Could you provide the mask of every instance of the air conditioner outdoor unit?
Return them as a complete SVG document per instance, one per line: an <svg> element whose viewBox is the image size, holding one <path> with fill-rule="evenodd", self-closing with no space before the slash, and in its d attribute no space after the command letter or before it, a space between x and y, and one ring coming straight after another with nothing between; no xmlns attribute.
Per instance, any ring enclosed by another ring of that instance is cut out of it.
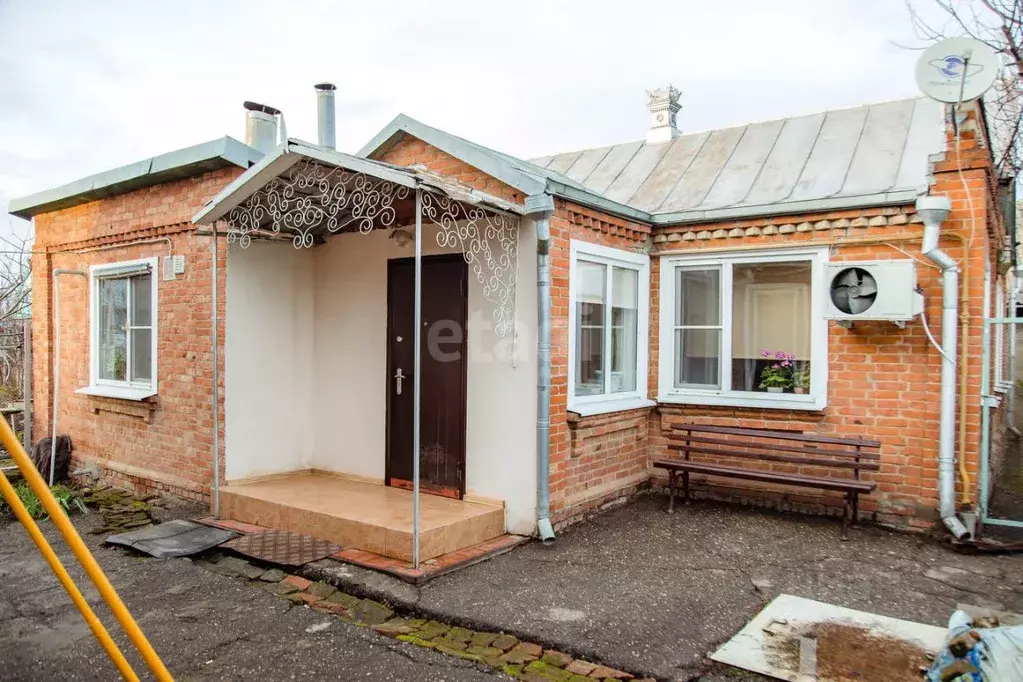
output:
<svg viewBox="0 0 1023 682"><path fill-rule="evenodd" d="M923 297L916 289L915 261L906 259L899 260L861 261L828 263L825 268L826 295L825 317L848 325L855 321L891 321L901 326L923 311Z"/></svg>

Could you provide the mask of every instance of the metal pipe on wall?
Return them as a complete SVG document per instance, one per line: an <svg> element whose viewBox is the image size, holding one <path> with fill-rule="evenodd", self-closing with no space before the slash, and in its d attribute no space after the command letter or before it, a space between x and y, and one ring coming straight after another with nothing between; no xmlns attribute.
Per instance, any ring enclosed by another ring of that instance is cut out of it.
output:
<svg viewBox="0 0 1023 682"><path fill-rule="evenodd" d="M54 356L51 427L51 436L49 486L53 487L54 483L57 438L60 376L60 316L59 275L66 275L87 276L86 271L70 269L57 268L52 271L53 287L53 295L54 343L55 347Z"/></svg>
<svg viewBox="0 0 1023 682"><path fill-rule="evenodd" d="M27 450L32 450L32 433L33 393L32 382L32 335L31 318L29 318L24 326L23 373L23 398L24 402L22 442Z"/></svg>
<svg viewBox="0 0 1023 682"><path fill-rule="evenodd" d="M959 272L957 263L946 253L938 248L939 228L951 211L951 200L944 196L923 196L916 201L917 212L922 218L925 226L921 250L923 254L942 270L942 326L941 330L942 364L941 372L938 470L939 478L939 513L944 524L956 538L966 537L970 533L957 515L955 495L956 451L955 437L957 380L956 373L958 336Z"/></svg>
<svg viewBox="0 0 1023 682"><path fill-rule="evenodd" d="M214 518L220 519L220 491L219 396L219 298L218 275L218 230L215 224L212 229L211 250L211 292L212 322L211 341L212 373L213 447L212 459L213 463L213 489L212 502Z"/></svg>
<svg viewBox="0 0 1023 682"><path fill-rule="evenodd" d="M990 497L990 439L991 425L988 398L991 392L991 385L990 381L992 365L991 360L990 336L992 323L990 317L991 280L989 267L986 262L984 272L982 334L982 364L980 398L981 420L981 464L980 468L981 484L980 507L983 518L987 516Z"/></svg>
<svg viewBox="0 0 1023 682"><path fill-rule="evenodd" d="M59 304L59 284L58 275L69 274L87 276L86 271L70 269L56 268L52 273L54 288L54 303L53 314L55 333L55 351L53 373L51 444L49 485L52 487L54 483L55 458L56 452L58 400L60 369L60 327ZM157 237L137 240L129 242L67 251L41 252L49 254L74 253L81 253L128 247L141 244L160 242L166 242L170 253L174 249L170 237ZM26 420L30 418L28 406L29 397L26 393ZM31 436L31 426L26 421L25 433ZM26 440L26 449L31 449L31 440ZM25 384L30 387L30 379ZM31 373L31 365L28 372Z"/></svg>
<svg viewBox="0 0 1023 682"><path fill-rule="evenodd" d="M550 518L550 495L549 491L550 461L550 394L551 372L551 331L550 218L554 210L552 196L545 194L527 197L525 204L527 215L534 220L537 240L537 412L536 435L537 465L537 534L543 542L554 541L555 535Z"/></svg>
<svg viewBox="0 0 1023 682"><path fill-rule="evenodd" d="M421 392L420 388L421 368L421 335L422 253L422 190L416 188L415 243L415 282L414 323L415 327L414 342L413 407L414 422L413 427L413 568L419 569L420 537L420 408Z"/></svg>

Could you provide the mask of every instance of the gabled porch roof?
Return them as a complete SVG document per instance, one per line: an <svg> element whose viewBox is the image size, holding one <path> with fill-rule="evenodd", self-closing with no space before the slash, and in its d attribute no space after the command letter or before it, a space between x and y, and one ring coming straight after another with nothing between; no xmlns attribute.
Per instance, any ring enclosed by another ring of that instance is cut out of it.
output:
<svg viewBox="0 0 1023 682"><path fill-rule="evenodd" d="M400 167L378 161L361 158L292 138L279 146L218 193L193 219L193 223L209 225L221 220L232 222L232 231L243 239L293 237L296 246L310 246L327 234L355 230L367 232L375 228L404 226L414 221L415 190L421 189L433 196L477 208L489 214L524 215L523 207L418 167Z"/></svg>

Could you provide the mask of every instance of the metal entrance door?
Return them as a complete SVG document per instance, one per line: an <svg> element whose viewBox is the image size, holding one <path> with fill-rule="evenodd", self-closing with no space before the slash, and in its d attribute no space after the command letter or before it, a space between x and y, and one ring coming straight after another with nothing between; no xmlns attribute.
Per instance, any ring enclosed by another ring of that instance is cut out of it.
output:
<svg viewBox="0 0 1023 682"><path fill-rule="evenodd" d="M422 317L420 437L420 480L423 491L460 499L465 492L467 309L467 265L461 253L450 256L422 257ZM388 400L386 478L388 485L412 489L413 454L414 278L414 259L389 260L388 285Z"/></svg>

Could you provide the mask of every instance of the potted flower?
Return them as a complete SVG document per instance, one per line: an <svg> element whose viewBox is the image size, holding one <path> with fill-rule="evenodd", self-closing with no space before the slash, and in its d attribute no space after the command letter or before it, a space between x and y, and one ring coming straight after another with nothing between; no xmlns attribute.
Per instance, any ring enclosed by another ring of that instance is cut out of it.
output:
<svg viewBox="0 0 1023 682"><path fill-rule="evenodd" d="M793 387L793 363L795 356L780 350L775 352L766 349L761 351L761 358L773 358L774 362L765 367L761 372L759 388L764 389L768 392L775 393L782 393L785 389Z"/></svg>
<svg viewBox="0 0 1023 682"><path fill-rule="evenodd" d="M804 394L810 392L810 371L809 364L804 360L796 360L793 354L792 365L792 393Z"/></svg>
<svg viewBox="0 0 1023 682"><path fill-rule="evenodd" d="M806 362L794 362L792 374L793 388L793 392L797 394L805 394L809 391L810 377L809 369Z"/></svg>
<svg viewBox="0 0 1023 682"><path fill-rule="evenodd" d="M775 363L764 368L761 374L761 380L759 387L773 393L781 393L787 388L793 387L792 380L787 367L782 367L781 363Z"/></svg>

